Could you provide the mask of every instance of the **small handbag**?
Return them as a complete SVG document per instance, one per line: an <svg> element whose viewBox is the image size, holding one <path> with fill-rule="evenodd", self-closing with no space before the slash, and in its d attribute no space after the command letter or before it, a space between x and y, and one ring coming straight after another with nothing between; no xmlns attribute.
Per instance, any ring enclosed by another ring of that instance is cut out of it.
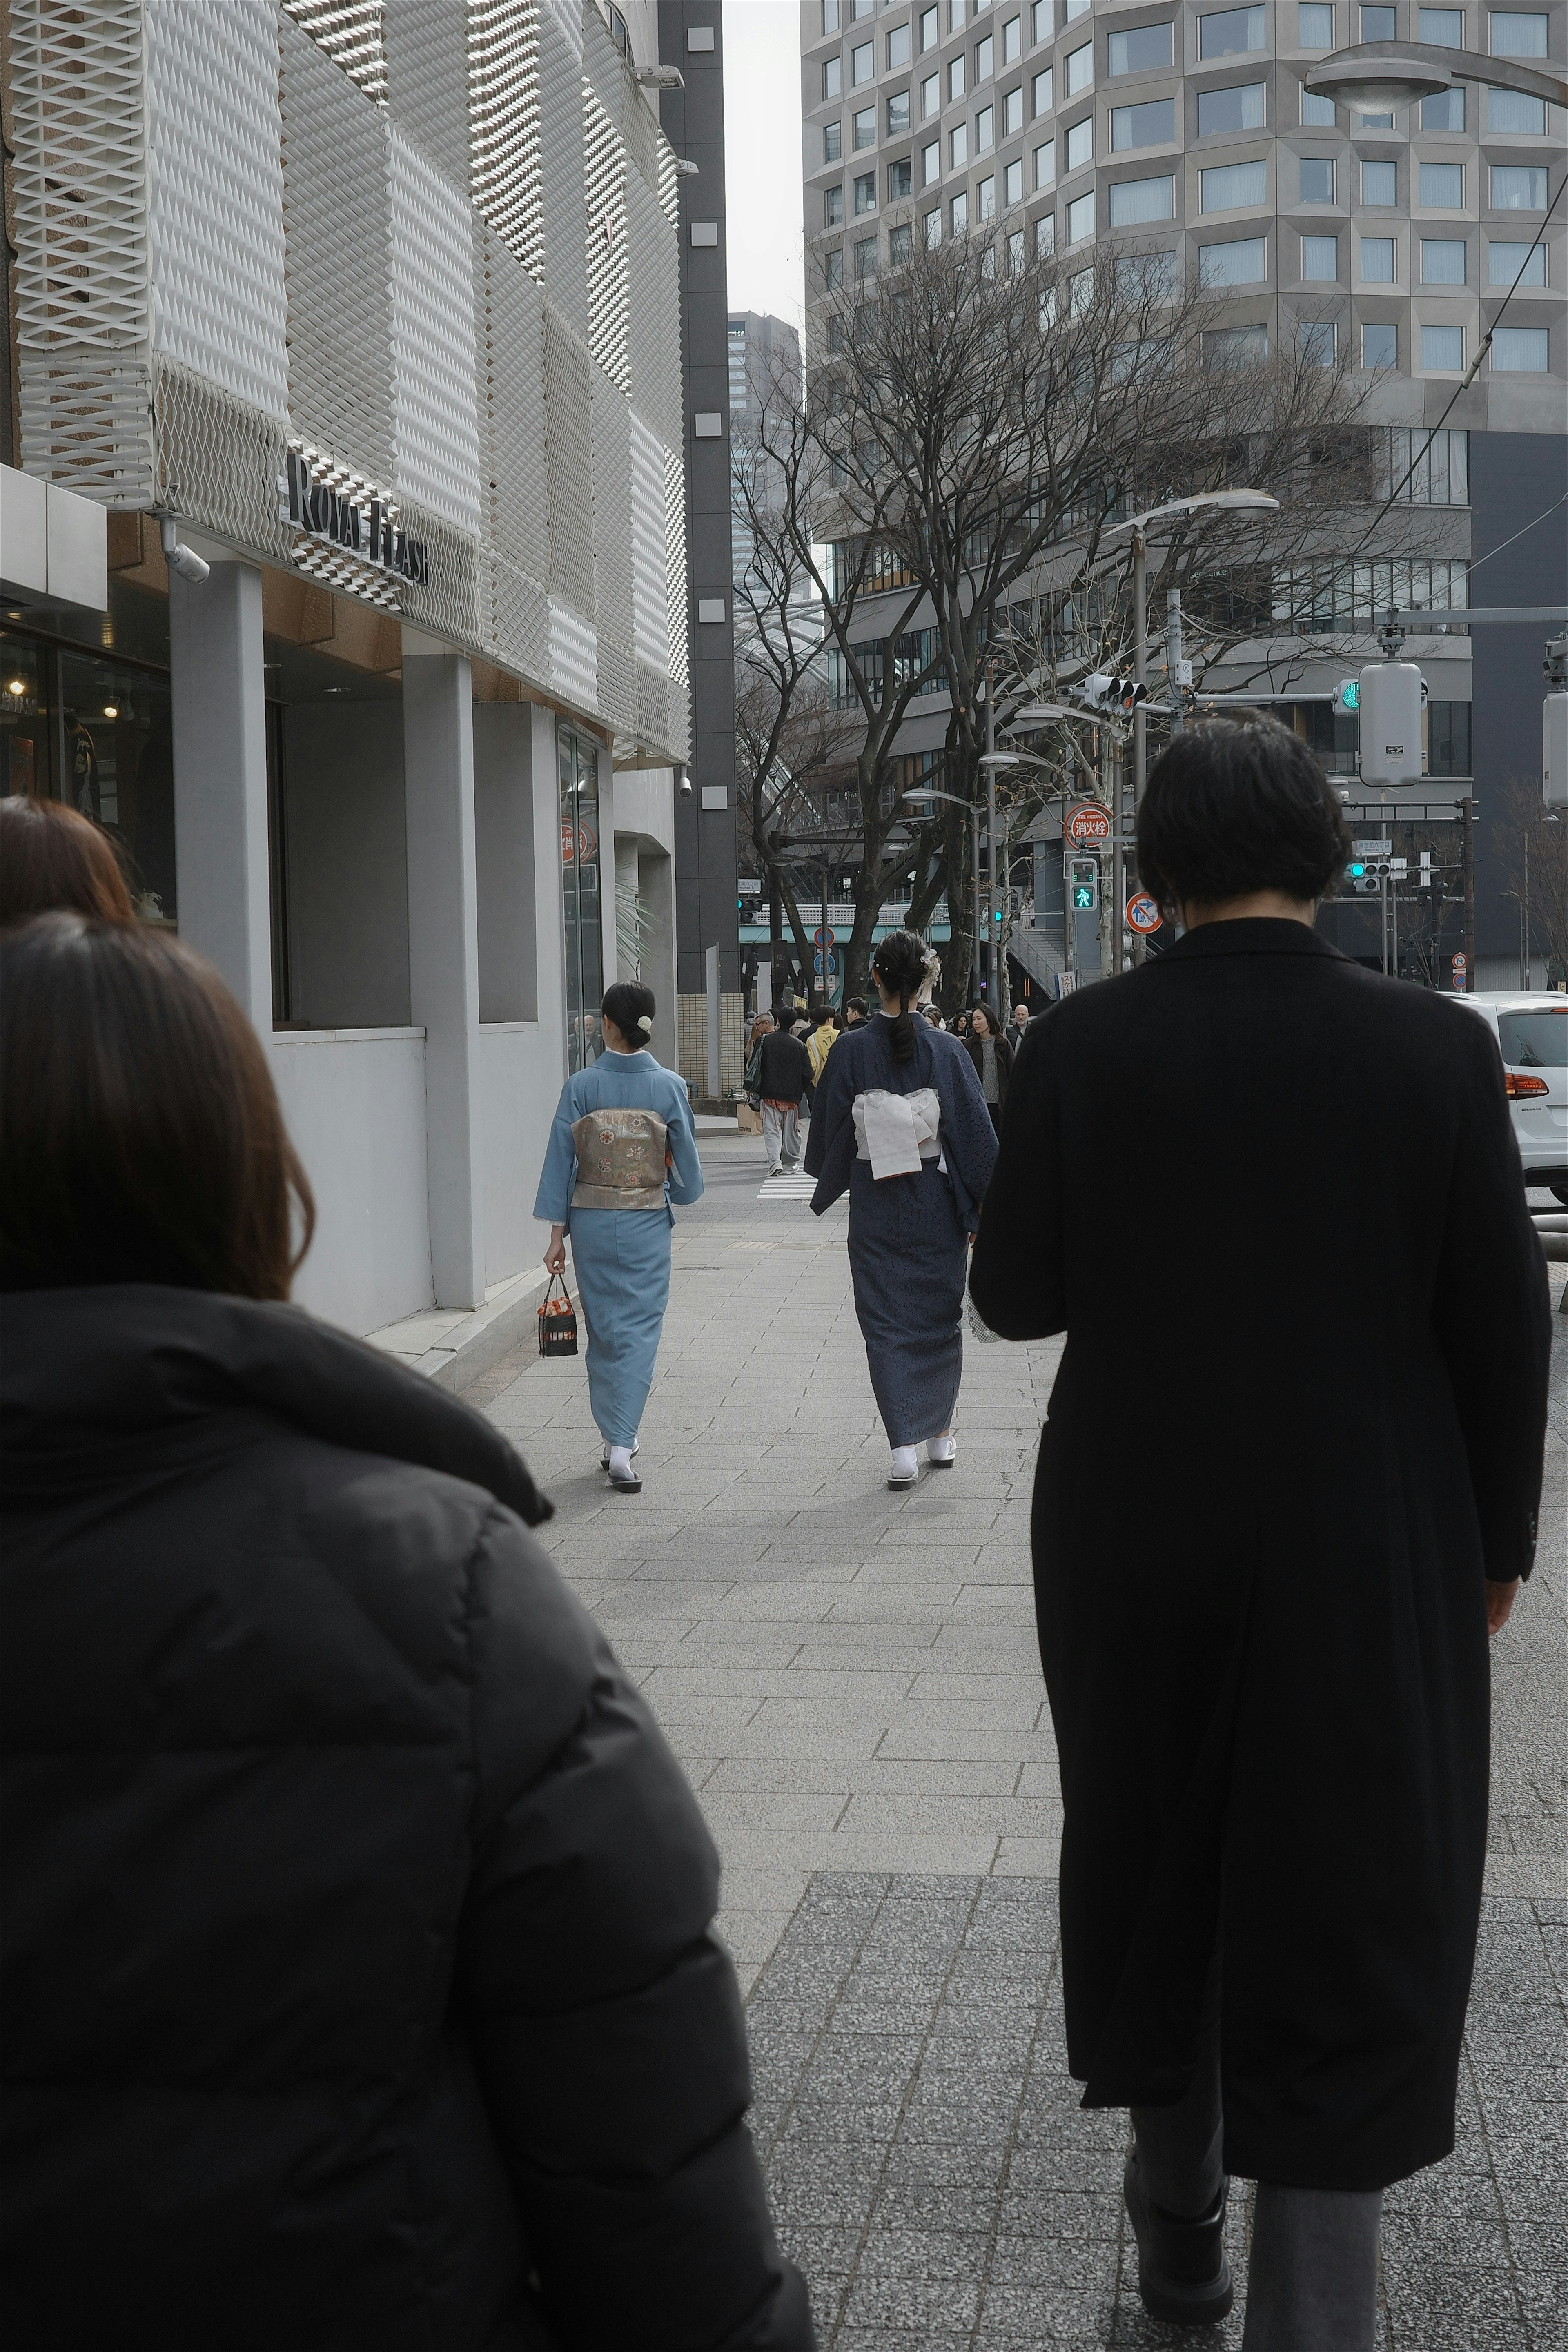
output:
<svg viewBox="0 0 1568 2352"><path fill-rule="evenodd" d="M574 1356L578 1353L578 1330L576 1315L563 1276L556 1275L548 1286L544 1300L537 1310L540 1352L542 1357ZM557 1299L553 1295L557 1282L561 1287L561 1295Z"/></svg>

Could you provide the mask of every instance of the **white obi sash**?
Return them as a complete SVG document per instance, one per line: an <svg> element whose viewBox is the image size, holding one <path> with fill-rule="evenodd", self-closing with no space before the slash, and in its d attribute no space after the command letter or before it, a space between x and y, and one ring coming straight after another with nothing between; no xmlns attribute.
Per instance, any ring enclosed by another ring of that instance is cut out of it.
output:
<svg viewBox="0 0 1568 2352"><path fill-rule="evenodd" d="M870 1161L874 1181L920 1171L922 1160L941 1158L939 1096L934 1088L921 1088L906 1096L878 1088L858 1094L852 1104L858 1158Z"/></svg>

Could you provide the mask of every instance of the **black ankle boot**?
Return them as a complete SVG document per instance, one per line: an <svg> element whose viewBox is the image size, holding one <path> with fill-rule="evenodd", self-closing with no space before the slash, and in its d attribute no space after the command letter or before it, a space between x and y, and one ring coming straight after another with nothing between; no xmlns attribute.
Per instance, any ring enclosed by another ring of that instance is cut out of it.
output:
<svg viewBox="0 0 1568 2352"><path fill-rule="evenodd" d="M1203 2325L1222 2319L1230 2311L1235 2292L1223 2239L1229 2181L1223 2182L1214 2209L1198 2220L1185 2221L1168 2214L1150 2200L1135 2154L1124 2174L1124 2198L1138 2244L1140 2295L1146 2312L1154 2318L1177 2325Z"/></svg>

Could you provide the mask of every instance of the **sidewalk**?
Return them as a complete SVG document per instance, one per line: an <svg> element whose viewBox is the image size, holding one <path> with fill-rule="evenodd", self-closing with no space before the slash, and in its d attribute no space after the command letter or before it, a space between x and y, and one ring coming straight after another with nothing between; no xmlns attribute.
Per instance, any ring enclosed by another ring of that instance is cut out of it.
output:
<svg viewBox="0 0 1568 2352"><path fill-rule="evenodd" d="M646 1692L689 1769L725 1861L722 1927L747 1989L757 2096L753 2122L782 2232L808 2273L822 2341L858 2352L1023 2352L1023 2347L1240 2344L1240 2312L1220 2330L1176 2332L1142 2317L1119 2203L1124 2116L1084 2114L1065 2072L1055 1938L1060 1793L1034 1635L1026 1523L1034 1448L1060 1345L967 1347L957 1469L892 1496L849 1291L842 1205L822 1220L763 1181L759 1142L704 1135L708 1195L678 1219L672 1303L642 1440L643 1496L611 1496L599 1473L583 1365L514 1352L467 1390L521 1445L558 1510L542 1535ZM1559 2235L1563 2111L1562 1496L1565 1426L1560 1385L1542 1562L1497 1653L1493 1853L1454 2158L1389 2194L1381 2343L1409 2352L1545 2352L1568 2292ZM1230 2227L1241 2259L1247 2206L1237 2191Z"/></svg>

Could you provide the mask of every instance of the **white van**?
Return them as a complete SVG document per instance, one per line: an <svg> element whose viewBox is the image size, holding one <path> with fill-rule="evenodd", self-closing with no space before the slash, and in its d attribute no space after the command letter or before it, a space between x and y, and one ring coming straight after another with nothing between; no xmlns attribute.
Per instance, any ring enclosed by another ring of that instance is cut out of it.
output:
<svg viewBox="0 0 1568 2352"><path fill-rule="evenodd" d="M1513 995L1454 995L1445 999L1488 1022L1500 1050L1514 1129L1528 1184L1548 1187L1558 1200L1568 1206L1568 996L1521 992Z"/></svg>

